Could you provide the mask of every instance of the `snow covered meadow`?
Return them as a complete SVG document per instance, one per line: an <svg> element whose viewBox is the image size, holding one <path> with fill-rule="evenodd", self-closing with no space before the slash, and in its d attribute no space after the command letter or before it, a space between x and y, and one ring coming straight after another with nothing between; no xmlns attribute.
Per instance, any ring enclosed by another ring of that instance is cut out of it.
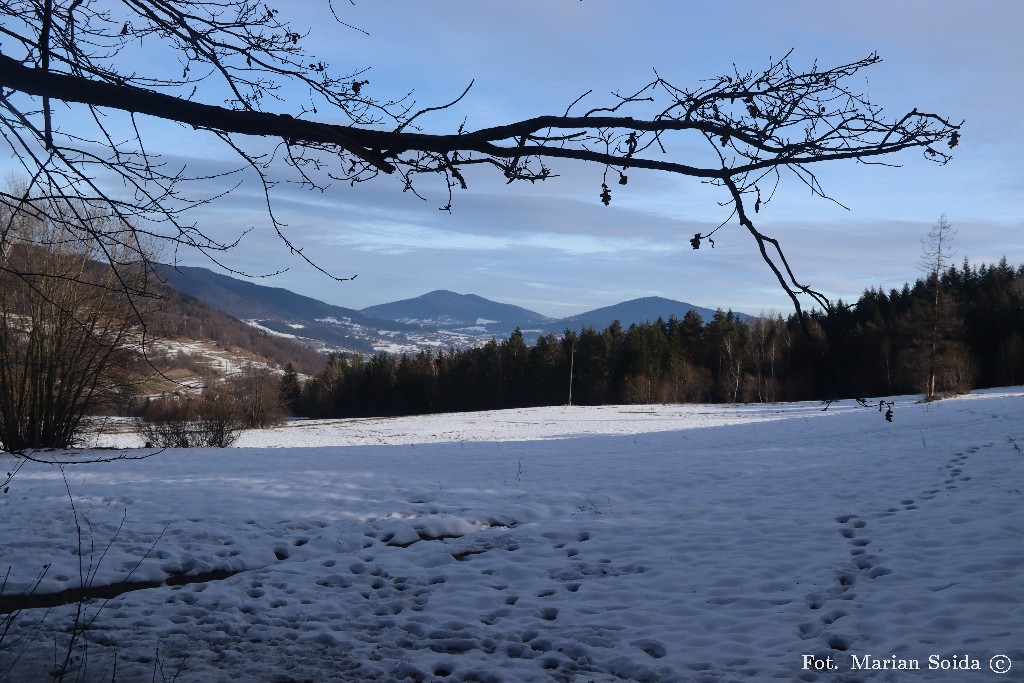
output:
<svg viewBox="0 0 1024 683"><path fill-rule="evenodd" d="M897 397L894 422L852 402L822 405L566 407L375 420L296 422L276 430L246 434L235 449L162 452L149 458L63 467L28 462L17 471L0 503L0 576L7 574L3 606L23 592L45 593L134 582L137 589L72 605L24 608L10 623L0 646L0 675L15 681L39 681L62 659L77 614L81 632L69 678L90 681L574 681L1024 681L1024 388L988 391L926 405ZM120 453L107 450L37 457L67 462ZM130 446L131 436L111 436L109 445ZM72 501L83 531L80 557ZM3 454L4 473L18 464Z"/></svg>

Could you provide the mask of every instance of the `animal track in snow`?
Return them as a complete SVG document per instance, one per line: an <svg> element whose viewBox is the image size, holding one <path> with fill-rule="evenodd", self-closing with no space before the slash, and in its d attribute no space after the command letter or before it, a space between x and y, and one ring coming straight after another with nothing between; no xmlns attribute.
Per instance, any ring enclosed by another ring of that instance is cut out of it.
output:
<svg viewBox="0 0 1024 683"><path fill-rule="evenodd" d="M537 616L542 619L548 621L554 621L558 618L559 611L557 608L551 607L545 607L538 610Z"/></svg>
<svg viewBox="0 0 1024 683"><path fill-rule="evenodd" d="M667 649L661 642L649 639L643 639L645 640L636 641L631 644L637 647L653 658L658 659L665 657L667 654Z"/></svg>
<svg viewBox="0 0 1024 683"><path fill-rule="evenodd" d="M822 624L826 625L830 625L848 614L848 613L842 610L832 610L827 614L823 615L820 620Z"/></svg>
<svg viewBox="0 0 1024 683"><path fill-rule="evenodd" d="M833 518L839 526L839 535L848 542L852 568L838 571L835 576L837 585L824 593L811 593L806 597L808 609L817 612L825 607L832 600L856 601L855 586L859 577L874 580L893 573L891 569L879 563L879 556L868 552L873 539L865 535L868 524L856 514L844 514ZM948 496L961 483L970 481L971 477L964 474L964 466L969 459L969 454L977 452L980 448L973 447L957 453L941 468L945 473L943 489L935 488L924 490L919 496L902 498L897 504L877 513L877 517L882 518L905 514L944 493ZM801 624L798 630L802 639L820 638L830 650L842 652L850 650L854 643L852 639L831 631L829 627L848 613L843 610L831 610L814 621ZM933 587L933 591L945 590L954 584Z"/></svg>
<svg viewBox="0 0 1024 683"><path fill-rule="evenodd" d="M856 575L851 572L842 572L837 575L837 581L844 593L852 588L856 581Z"/></svg>
<svg viewBox="0 0 1024 683"><path fill-rule="evenodd" d="M971 481L971 477L963 473L963 467L969 459L969 454L973 454L979 452L980 448L987 448L993 446L994 442L979 447L973 446L965 449L965 452L957 452L941 469L946 471L946 477L943 481L944 489L948 496L951 491L958 489L958 484ZM939 491L929 491L928 494L933 495Z"/></svg>
<svg viewBox="0 0 1024 683"><path fill-rule="evenodd" d="M849 650L852 643L849 639L837 634L830 633L824 637L825 642L831 649L842 652L845 652Z"/></svg>
<svg viewBox="0 0 1024 683"><path fill-rule="evenodd" d="M887 568L876 566L874 557L866 554L872 539L860 535L867 529L867 522L855 514L844 514L834 518L835 523L839 525L839 535L849 543L850 568L840 570L835 573L835 585L823 593L814 592L806 596L807 608L819 615L816 620L799 624L798 635L803 640L820 639L830 651L847 652L853 645L853 639L832 631L833 625L849 613L844 609L831 609L826 612L822 611L830 601L842 600L848 603L856 600L857 594L854 589L861 574L871 579L891 573ZM906 509L913 509L915 500L903 499L900 504ZM882 516L887 516L901 512L900 508L889 508Z"/></svg>
<svg viewBox="0 0 1024 683"><path fill-rule="evenodd" d="M500 619L511 614L511 610L505 608L501 608L483 615L480 619L481 623L489 626L494 624Z"/></svg>

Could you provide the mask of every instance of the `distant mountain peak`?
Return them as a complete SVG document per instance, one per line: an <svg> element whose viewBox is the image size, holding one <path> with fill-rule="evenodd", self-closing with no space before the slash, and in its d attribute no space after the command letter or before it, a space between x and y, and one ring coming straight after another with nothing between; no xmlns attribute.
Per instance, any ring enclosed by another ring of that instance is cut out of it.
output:
<svg viewBox="0 0 1024 683"><path fill-rule="evenodd" d="M365 315L424 325L459 325L470 327L496 325L501 332L509 331L516 326L534 326L549 323L552 319L530 310L517 306L495 302L474 294L462 294L448 290L436 290L417 297L364 308L361 312Z"/></svg>
<svg viewBox="0 0 1024 683"><path fill-rule="evenodd" d="M681 319L690 311L697 313L703 320L708 321L714 316L716 310L658 296L648 296L622 302L565 318L560 322L580 327L592 326L600 330L617 320L625 326L633 323L652 322L660 318L667 321L672 316ZM743 314L737 314L742 318L750 317Z"/></svg>

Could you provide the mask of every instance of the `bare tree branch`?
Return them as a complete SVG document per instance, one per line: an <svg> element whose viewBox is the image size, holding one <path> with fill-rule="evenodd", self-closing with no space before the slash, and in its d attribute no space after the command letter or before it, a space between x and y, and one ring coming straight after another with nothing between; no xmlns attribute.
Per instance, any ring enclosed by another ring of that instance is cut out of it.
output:
<svg viewBox="0 0 1024 683"><path fill-rule="evenodd" d="M545 115L474 130L464 124L451 134L422 131L429 114L458 106L470 89L444 105L420 107L408 96L382 102L372 97L362 71L337 75L331 66L304 51L304 34L283 23L270 5L254 0L122 0L105 9L75 0L0 0L0 33L6 37L0 57L0 133L37 188L52 195L83 198L157 238L212 254L228 248L181 219L184 213L213 199L187 199L182 187L209 179L167 169L144 145L146 118L153 117L211 133L229 146L244 168L255 170L267 201L268 220L289 249L309 261L286 237L272 207L273 159L249 148L250 138L279 140L285 165L295 170L301 185L322 190L331 181L359 183L383 174L398 177L404 190L415 192L418 179L434 177L444 183L448 194L471 185L462 168L495 167L509 182L546 180L556 176L551 164L563 160L586 161L601 170L600 201L613 201L612 185L626 185L630 168L676 174L722 187L733 214L754 239L763 258L800 312L800 296L828 308L828 299L798 281L778 241L755 228L748 205L757 213L770 202L785 170L819 197L832 201L812 170L823 161L894 165L896 155L917 148L929 159L944 164L959 141L959 125L942 116L914 109L893 119L851 84L855 75L881 61L877 54L829 68L793 69L788 53L761 71L733 71L685 89L658 76L641 88L582 109L590 93L576 99L562 115ZM137 73L123 56L129 48L143 43L175 56L182 72ZM90 112L97 132L91 137L51 102ZM134 137L126 141L113 134L107 113L128 114ZM309 99L297 105L283 95L284 88L304 87ZM128 193L99 181L107 175L121 180ZM695 249L712 236L697 234L690 241Z"/></svg>

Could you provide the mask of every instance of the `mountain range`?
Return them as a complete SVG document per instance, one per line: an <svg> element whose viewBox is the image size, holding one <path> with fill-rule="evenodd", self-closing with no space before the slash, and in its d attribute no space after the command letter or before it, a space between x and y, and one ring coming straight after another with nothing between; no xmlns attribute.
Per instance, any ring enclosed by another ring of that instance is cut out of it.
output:
<svg viewBox="0 0 1024 683"><path fill-rule="evenodd" d="M432 348L466 347L506 337L519 328L529 344L546 333L562 334L566 329L578 330L589 325L601 330L617 319L623 326L673 316L681 318L691 309L707 321L715 314L714 310L660 297L639 298L565 318L555 319L518 306L492 301L476 295L437 290L418 297L372 306L359 310L336 306L280 288L261 285L198 267L160 266L157 273L172 286L222 312L279 336L288 337L324 352L415 352Z"/></svg>

